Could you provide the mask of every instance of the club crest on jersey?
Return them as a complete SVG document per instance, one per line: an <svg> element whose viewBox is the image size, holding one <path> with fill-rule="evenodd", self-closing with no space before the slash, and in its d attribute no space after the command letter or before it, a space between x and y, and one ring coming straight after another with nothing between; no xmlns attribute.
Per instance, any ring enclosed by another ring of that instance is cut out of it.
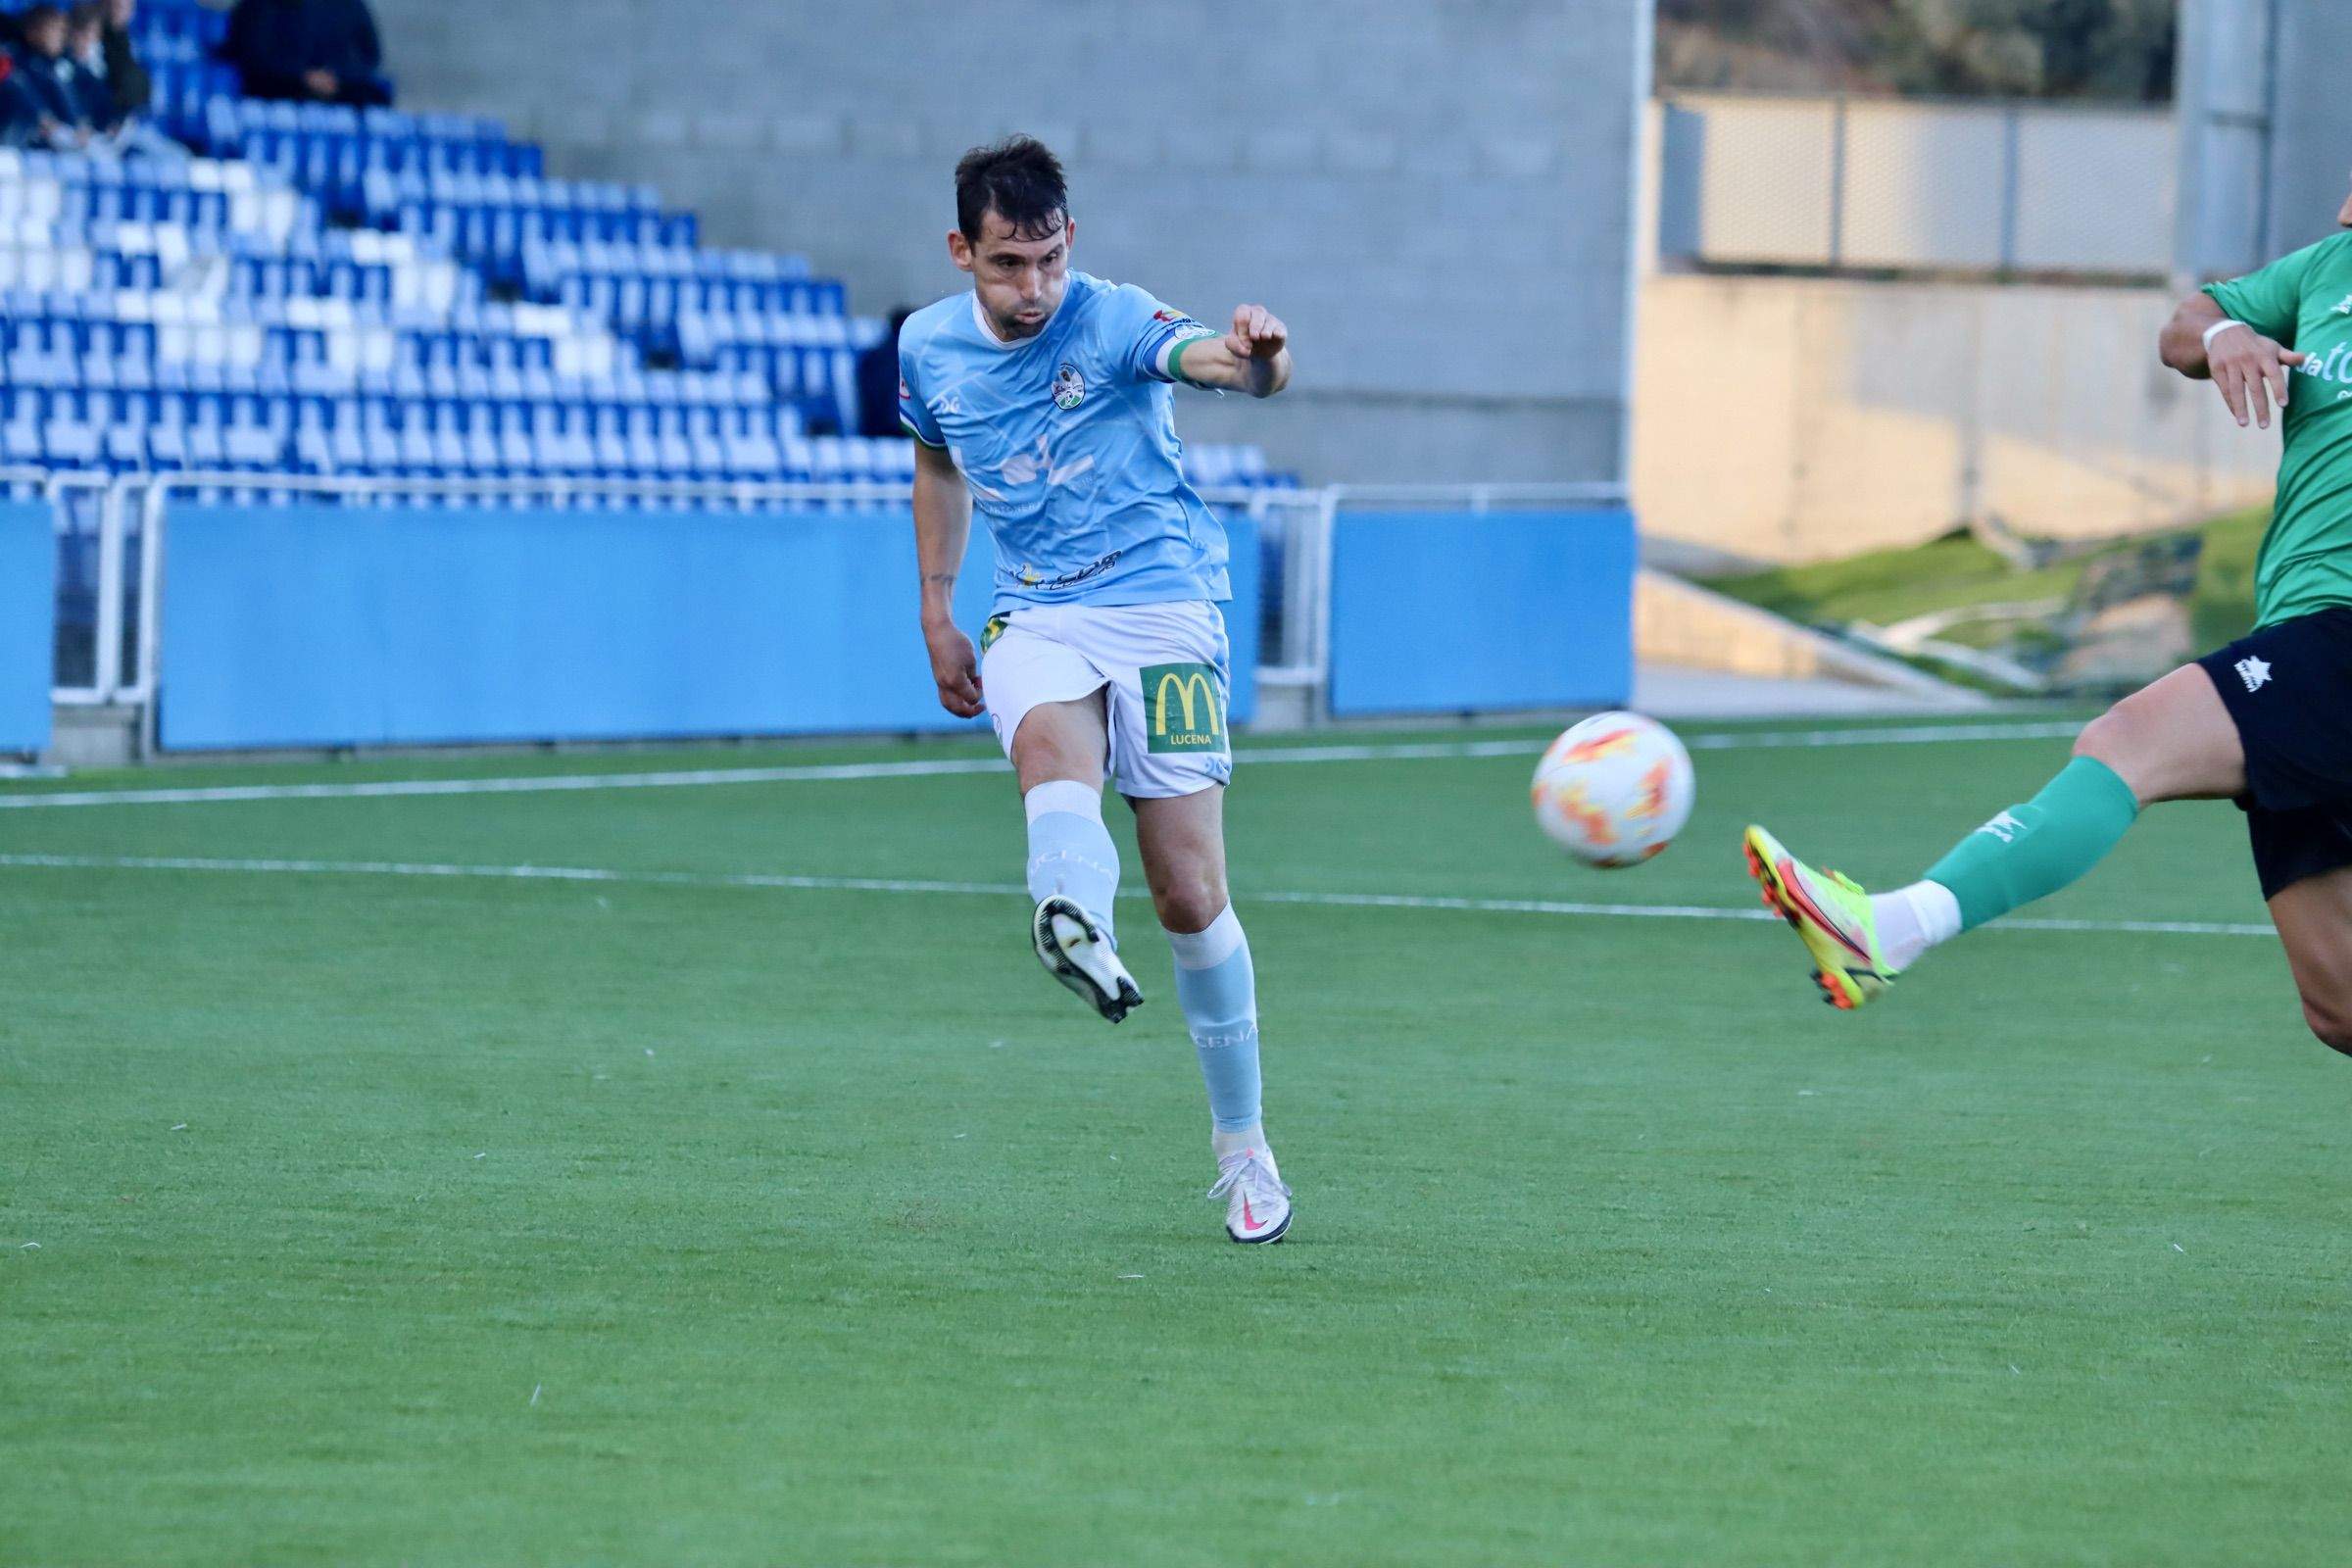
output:
<svg viewBox="0 0 2352 1568"><path fill-rule="evenodd" d="M1084 375L1073 363L1064 361L1058 368L1053 380L1053 400L1057 408L1066 412L1074 410L1084 401L1087 389Z"/></svg>

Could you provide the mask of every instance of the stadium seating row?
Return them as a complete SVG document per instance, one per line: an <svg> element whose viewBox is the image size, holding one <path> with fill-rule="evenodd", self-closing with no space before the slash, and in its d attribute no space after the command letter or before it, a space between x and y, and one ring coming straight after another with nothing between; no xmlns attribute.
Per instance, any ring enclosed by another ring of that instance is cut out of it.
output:
<svg viewBox="0 0 2352 1568"><path fill-rule="evenodd" d="M399 364L389 368L342 364L262 367L208 360L125 362L105 368L95 364L82 374L57 357L34 349L0 357L0 399L24 392L120 391L239 393L288 397L381 396L660 408L777 402L769 380L751 373L641 370L625 366L593 375L560 368ZM805 415L833 424L834 401L828 387L790 401Z"/></svg>
<svg viewBox="0 0 2352 1568"><path fill-rule="evenodd" d="M684 317L731 315L838 317L846 314L846 289L837 279L770 280L628 276L575 273L562 276L548 297L610 320L617 330L628 330L629 323L672 325L682 330Z"/></svg>
<svg viewBox="0 0 2352 1568"><path fill-rule="evenodd" d="M0 183L46 182L74 186L135 187L171 190L244 191L278 183L251 165L215 159L193 158L184 161L120 160L36 149L0 148Z"/></svg>
<svg viewBox="0 0 2352 1568"><path fill-rule="evenodd" d="M261 100L222 96L207 104L205 147L223 156L237 156L242 152L241 138L258 131L300 132L308 135L378 142L458 143L506 143L509 139L504 123L493 118L442 113L418 113L381 108L359 108L330 104Z"/></svg>
<svg viewBox="0 0 2352 1568"><path fill-rule="evenodd" d="M391 216L390 225L408 234L429 236L450 254L480 267L491 283L519 290L524 280L522 254L530 240L602 241L618 243L692 246L699 229L694 215L570 207L460 204L419 201L402 203Z"/></svg>
<svg viewBox="0 0 2352 1568"><path fill-rule="evenodd" d="M234 255L395 265L447 260L433 255L410 236L368 229L293 227L282 234L216 225L196 226L113 220L69 220L19 214L0 220L0 244L28 248L81 247L110 249L126 254L154 254L175 265L196 256Z"/></svg>
<svg viewBox="0 0 2352 1568"><path fill-rule="evenodd" d="M234 95L240 90L240 79L234 68L205 59L182 56L156 60L149 65L152 97L149 118L165 132L191 146L202 146L205 117L210 103Z"/></svg>
<svg viewBox="0 0 2352 1568"><path fill-rule="evenodd" d="M282 239L300 230L319 228L316 202L289 187L250 184L211 186L161 180L107 180L77 171L62 178L36 174L14 178L0 171L0 225L150 223L200 231L236 230ZM108 164L99 166L118 170L130 166Z"/></svg>
<svg viewBox="0 0 2352 1568"><path fill-rule="evenodd" d="M804 428L792 410L768 401L728 405L659 406L533 401L480 403L379 396L287 397L256 393L138 392L81 388L69 390L0 389L0 416L22 423L85 422L143 428L158 425L276 428L382 426L389 429L567 431L577 428L611 434L756 435L778 439L800 435Z"/></svg>
<svg viewBox="0 0 2352 1568"><path fill-rule="evenodd" d="M257 400L164 405L156 418L135 417L127 407L100 407L96 398L82 410L11 410L0 423L0 459L59 468L127 472L225 468L406 478L502 478L553 474L613 479L844 480L879 481L906 478L912 454L903 443L802 437L797 423L769 407L743 410L588 411L573 409L466 409L444 405L405 407L381 401L306 404L297 411Z"/></svg>
<svg viewBox="0 0 2352 1568"><path fill-rule="evenodd" d="M665 212L652 188L546 177L543 153L489 119L241 100L232 72L204 62L220 18L196 0L144 0L139 36L154 63L160 116L205 156L183 164L0 152L0 459L114 472L196 467L413 477L903 480L913 461L908 445L803 434L856 423L855 356L881 336L881 322L848 317L845 291L795 255L702 249L693 215ZM1255 450L1195 447L1187 463L1205 483L1278 484Z"/></svg>
<svg viewBox="0 0 2352 1568"><path fill-rule="evenodd" d="M364 179L368 216L380 220L408 204L510 208L521 211L567 211L658 217L663 214L658 192L651 186L440 169L423 162L402 170L380 169L368 172Z"/></svg>
<svg viewBox="0 0 2352 1568"><path fill-rule="evenodd" d="M158 252L11 243L0 239L0 289L62 290L74 293L132 290L153 292L163 290L170 270ZM279 257L239 256L230 260L225 275L225 295L240 298L320 297L389 307L394 299L394 270L388 266Z"/></svg>
<svg viewBox="0 0 2352 1568"><path fill-rule="evenodd" d="M808 260L801 255L713 248L625 244L608 242L533 241L525 246L524 265L533 291L541 297L550 297L563 279L571 275L657 278L721 278L764 282L806 280L812 276Z"/></svg>

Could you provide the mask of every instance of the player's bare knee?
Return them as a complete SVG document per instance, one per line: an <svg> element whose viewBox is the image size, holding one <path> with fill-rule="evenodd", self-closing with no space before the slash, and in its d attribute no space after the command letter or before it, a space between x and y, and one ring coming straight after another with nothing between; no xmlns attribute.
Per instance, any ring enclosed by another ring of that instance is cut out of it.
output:
<svg viewBox="0 0 2352 1568"><path fill-rule="evenodd" d="M1208 878L1184 876L1153 888L1156 909L1164 929L1182 933L1204 931L1224 909L1228 901L1224 889Z"/></svg>
<svg viewBox="0 0 2352 1568"><path fill-rule="evenodd" d="M2308 1026L2319 1041L2340 1054L2352 1056L2352 1007L2333 1000L2317 1000L2306 997L2303 1002L2303 1011Z"/></svg>
<svg viewBox="0 0 2352 1568"><path fill-rule="evenodd" d="M2132 707L2132 699L2126 699L2092 720L2079 734L2073 746L2074 757L2095 759L2122 773L2124 763L2129 761L2143 728Z"/></svg>

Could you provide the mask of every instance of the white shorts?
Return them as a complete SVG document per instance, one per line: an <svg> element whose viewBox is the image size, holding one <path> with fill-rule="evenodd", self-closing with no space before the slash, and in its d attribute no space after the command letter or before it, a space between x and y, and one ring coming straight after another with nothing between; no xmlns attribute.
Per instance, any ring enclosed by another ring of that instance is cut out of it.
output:
<svg viewBox="0 0 2352 1568"><path fill-rule="evenodd" d="M1206 600L1123 607L1075 605L1020 608L991 621L982 641L981 682L992 724L1008 758L1022 719L1037 705L1075 701L1106 687L1109 773L1120 793L1131 798L1176 798L1230 781L1232 761L1226 710L1230 690L1230 649L1222 613Z"/></svg>

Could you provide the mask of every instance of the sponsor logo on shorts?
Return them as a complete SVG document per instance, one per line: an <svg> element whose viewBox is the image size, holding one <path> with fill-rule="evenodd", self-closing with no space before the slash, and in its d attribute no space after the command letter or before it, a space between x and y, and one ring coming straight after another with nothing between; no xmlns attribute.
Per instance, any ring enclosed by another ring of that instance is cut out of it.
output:
<svg viewBox="0 0 2352 1568"><path fill-rule="evenodd" d="M1195 662L1144 666L1139 673L1140 688L1146 705L1148 751L1154 754L1224 750L1227 740L1225 718L1215 667Z"/></svg>
<svg viewBox="0 0 2352 1568"><path fill-rule="evenodd" d="M1057 368L1053 384L1053 399L1056 407L1066 412L1078 408L1086 396L1087 386L1083 374L1072 362L1064 362Z"/></svg>
<svg viewBox="0 0 2352 1568"><path fill-rule="evenodd" d="M1008 626L1009 617L1002 614L990 616L982 629L979 646L981 654L986 654L1002 636Z"/></svg>
<svg viewBox="0 0 2352 1568"><path fill-rule="evenodd" d="M2271 681L2273 668L2266 661L2250 656L2237 662L2233 667L2249 693L2255 692Z"/></svg>

